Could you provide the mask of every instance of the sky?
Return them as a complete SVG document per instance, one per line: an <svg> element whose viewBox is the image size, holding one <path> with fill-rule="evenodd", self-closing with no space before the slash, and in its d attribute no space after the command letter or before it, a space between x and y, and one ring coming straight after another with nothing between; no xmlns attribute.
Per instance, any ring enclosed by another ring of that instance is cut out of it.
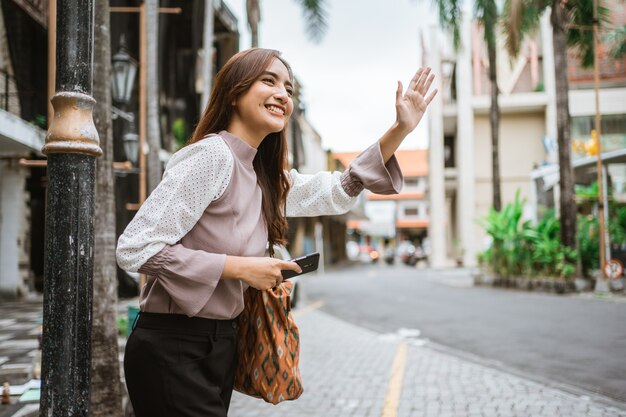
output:
<svg viewBox="0 0 626 417"><path fill-rule="evenodd" d="M259 46L280 50L292 67L295 75L303 86L302 92L308 119L321 136L323 147L336 152L357 151L363 150L381 136L395 121L395 93L398 79L406 86L421 63L420 32L428 33L428 26L437 23L432 14L432 0L326 0L328 16L328 28L321 42L317 44L307 38L300 6L296 0L261 0L261 15ZM239 20L240 49L250 48L250 37L245 14L245 0L224 0ZM405 139L400 149L427 148L427 118L423 117L419 127Z"/></svg>

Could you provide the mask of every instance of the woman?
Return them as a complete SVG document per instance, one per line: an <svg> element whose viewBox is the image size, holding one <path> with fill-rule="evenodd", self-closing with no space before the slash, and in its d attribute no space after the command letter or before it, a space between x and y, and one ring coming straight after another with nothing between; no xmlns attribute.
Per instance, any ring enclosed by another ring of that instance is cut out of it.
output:
<svg viewBox="0 0 626 417"><path fill-rule="evenodd" d="M141 314L127 343L124 362L126 380L131 401L137 417L226 416L232 392L236 355L236 318L243 309L243 291L249 286L263 291L281 283L281 270L301 271L296 263L263 256L267 245L286 243L287 216L315 216L347 212L364 188L383 194L398 193L402 183L402 176L393 154L407 134L415 128L437 91L427 94L433 79L429 69L419 69L404 94L399 81L396 96L396 121L381 139L357 157L344 173L323 172L315 175L302 175L293 170L287 171L286 126L292 111L293 76L289 65L274 50L250 49L233 56L217 75L209 103L188 145L173 155L168 164L162 181L142 206L119 240L116 259L123 269L146 273L148 278L140 297Z"/></svg>

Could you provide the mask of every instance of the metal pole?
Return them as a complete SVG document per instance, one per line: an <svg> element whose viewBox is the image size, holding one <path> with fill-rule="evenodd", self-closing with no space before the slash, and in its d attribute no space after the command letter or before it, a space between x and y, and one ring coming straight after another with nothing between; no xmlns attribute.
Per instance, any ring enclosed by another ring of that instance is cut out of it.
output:
<svg viewBox="0 0 626 417"><path fill-rule="evenodd" d="M51 104L51 101L55 93L56 61L55 63L56 53L56 32L57 0L49 0L48 7L48 99L47 126L51 125L54 115L54 110Z"/></svg>
<svg viewBox="0 0 626 417"><path fill-rule="evenodd" d="M87 417L89 413L90 391L92 293L94 238L95 174L95 158L102 154L93 119L92 77L93 51L93 0L57 0L56 94L52 99L54 117L50 123L45 145L42 151L48 158L47 172L48 176L44 279L43 333L41 417Z"/></svg>
<svg viewBox="0 0 626 417"><path fill-rule="evenodd" d="M139 88L139 181L139 207L145 202L147 192L146 191L147 186L146 181L146 152L145 154L147 120L146 116L147 110L146 94L147 84L147 55L146 34L147 30L146 23L145 1L139 6L140 24L139 47L140 52L139 67L140 67ZM145 274L140 274L140 290L146 284L147 278Z"/></svg>
<svg viewBox="0 0 626 417"><path fill-rule="evenodd" d="M606 224L607 219L609 219L609 215L608 194L607 186L603 186L603 191L602 196L604 207L605 231L604 237L605 243L605 253L604 258L606 262L610 261L611 259L610 233ZM603 185L608 184L607 175L607 166L603 165L602 173L602 177Z"/></svg>
<svg viewBox="0 0 626 417"><path fill-rule="evenodd" d="M595 137L597 148L597 164L598 204L599 238L600 258L600 275L596 281L595 292L607 292L608 288L605 271L606 259L606 246L607 233L605 211L605 203L603 187L603 170L604 172L602 157L603 149L601 139L601 119L599 101L599 61L598 50L599 46L598 37L598 16L597 12L598 6L598 0L594 0L593 7L593 32L594 54L594 81L595 103Z"/></svg>

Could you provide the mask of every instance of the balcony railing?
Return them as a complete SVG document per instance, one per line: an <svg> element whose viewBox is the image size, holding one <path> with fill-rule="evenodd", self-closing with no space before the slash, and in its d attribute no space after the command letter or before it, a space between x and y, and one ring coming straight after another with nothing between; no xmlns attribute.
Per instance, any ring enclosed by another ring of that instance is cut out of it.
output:
<svg viewBox="0 0 626 417"><path fill-rule="evenodd" d="M29 98L34 97L35 93L33 92L18 92L17 85L15 78L2 69L0 69L0 109L7 111L21 117L21 110L20 99Z"/></svg>

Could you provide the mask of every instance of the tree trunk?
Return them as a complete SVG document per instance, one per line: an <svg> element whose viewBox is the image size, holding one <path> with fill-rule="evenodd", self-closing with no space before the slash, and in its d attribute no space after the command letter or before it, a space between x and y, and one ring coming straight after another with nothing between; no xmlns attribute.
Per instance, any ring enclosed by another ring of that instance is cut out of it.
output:
<svg viewBox="0 0 626 417"><path fill-rule="evenodd" d="M158 74L159 62L158 56L159 22L159 4L158 0L145 0L146 25L147 35L146 40L147 44L146 57L146 72L147 84L146 89L147 111L147 126L146 133L149 150L147 157L147 190L148 194L154 190L161 180L162 174L161 161L160 163L159 152L161 148L161 136L159 116L159 78Z"/></svg>
<svg viewBox="0 0 626 417"><path fill-rule="evenodd" d="M97 0L95 5L94 46L94 76L93 95L97 103L94 110L94 121L100 137L100 145L103 151L103 156L97 159L96 180L96 196L94 260L92 348L91 404L90 416L119 417L123 416L120 387L120 377L116 314L117 294L117 275L115 255L115 214L113 160L113 148L111 106L111 59L109 5L108 0Z"/></svg>
<svg viewBox="0 0 626 417"><path fill-rule="evenodd" d="M560 1L554 0L552 5L551 20L553 31L553 40L556 95L557 130L560 178L560 212L561 240L563 244L571 248L576 248L576 207L574 199L574 178L571 161L570 119L568 97L568 79L567 44L564 23L564 10L560 5Z"/></svg>
<svg viewBox="0 0 626 417"><path fill-rule="evenodd" d="M202 73L203 87L202 97L199 109L199 116L201 116L205 108L208 104L212 87L213 77L213 63L214 33L214 4L213 0L205 0L204 20L203 31L203 69Z"/></svg>
<svg viewBox="0 0 626 417"><path fill-rule="evenodd" d="M260 20L260 7L259 0L246 0L246 8L247 18L251 33L251 47L258 47L259 43L258 38L258 27Z"/></svg>
<svg viewBox="0 0 626 417"><path fill-rule="evenodd" d="M493 209L499 212L501 209L501 187L499 163L499 134L500 112L498 100L497 67L495 41L493 45L488 44L489 72L489 77L491 85L490 125L491 129L492 147L492 177Z"/></svg>

